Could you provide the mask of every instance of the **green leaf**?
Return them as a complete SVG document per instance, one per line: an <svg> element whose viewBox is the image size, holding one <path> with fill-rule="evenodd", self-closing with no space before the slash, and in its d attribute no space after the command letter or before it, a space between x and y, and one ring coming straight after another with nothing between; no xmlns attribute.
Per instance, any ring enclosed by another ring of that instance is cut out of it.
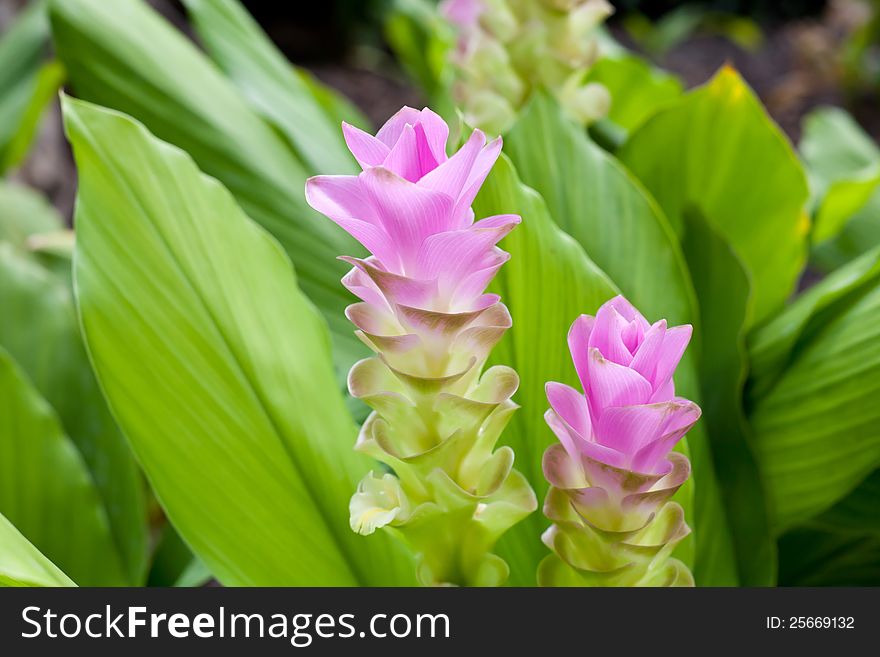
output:
<svg viewBox="0 0 880 657"><path fill-rule="evenodd" d="M49 34L44 1L31 2L0 39L0 172L18 164L27 151L43 109L52 97L61 81L60 70L57 66L44 67L43 61L47 48Z"/></svg>
<svg viewBox="0 0 880 657"><path fill-rule="evenodd" d="M80 584L87 586L123 585L128 583L113 540L104 507L82 458L73 443L64 433L53 409L31 384L9 354L0 347L0 511L38 549Z"/></svg>
<svg viewBox="0 0 880 657"><path fill-rule="evenodd" d="M864 586L880 584L880 515L876 512L880 506L880 469L868 476L852 493L804 525L798 527L782 536L779 542L781 553L781 583L786 585L839 586Z"/></svg>
<svg viewBox="0 0 880 657"><path fill-rule="evenodd" d="M584 132L567 120L554 100L537 93L506 138L506 149L524 182L538 191L546 199L552 219L580 243L589 257L617 284L625 295L650 319L667 318L671 324L693 322L696 316L694 294L680 247L660 208L621 164L588 139ZM682 504L695 515L688 518L696 538L696 580L703 585L732 583L735 579L734 555L712 463L711 453L704 430L700 424L688 435L687 443L693 464L694 505ZM676 378L679 394L700 401L693 355L686 354ZM691 561L686 554L680 554L685 561Z"/></svg>
<svg viewBox="0 0 880 657"><path fill-rule="evenodd" d="M311 173L328 174L350 174L359 170L342 137L340 126L327 115L304 81L237 0L183 0L198 35L211 56L226 73L259 114L272 123L289 141L292 148Z"/></svg>
<svg viewBox="0 0 880 657"><path fill-rule="evenodd" d="M583 312L593 312L605 301L617 293L616 287L586 255L580 245L553 224L543 199L535 192L521 184L509 160L503 155L495 165L474 203L475 214L480 217L509 212L514 209L522 215L523 222L500 244L512 257L501 269L492 286L512 312L513 327L496 347L492 357L493 363L509 365L517 371L521 381L515 400L521 405L502 436L502 441L513 448L516 459L515 466L527 477L541 502L549 488L542 472L542 452L556 440L542 418L548 405L544 390L546 381L554 380L577 384L566 341L571 323ZM535 585L536 566L549 552L539 538L550 522L538 511L506 533L500 544L500 551L511 567L511 585Z"/></svg>
<svg viewBox="0 0 880 657"><path fill-rule="evenodd" d="M192 552L170 523L165 522L157 539L148 577L147 586L154 587L164 587L173 586L183 572L194 559Z"/></svg>
<svg viewBox="0 0 880 657"><path fill-rule="evenodd" d="M4 516L0 513L0 587L70 587L75 585L71 580L23 536Z"/></svg>
<svg viewBox="0 0 880 657"><path fill-rule="evenodd" d="M876 248L835 271L797 297L793 302L766 324L753 331L748 337L751 368L748 390L749 403L755 405L774 386L797 354L815 333L822 328L848 305L850 299L862 294L880 280L880 248Z"/></svg>
<svg viewBox="0 0 880 657"><path fill-rule="evenodd" d="M200 587L210 582L212 578L212 574L208 568L201 561L196 558L191 561L174 584L175 587L183 587L187 588Z"/></svg>
<svg viewBox="0 0 880 657"><path fill-rule="evenodd" d="M140 0L53 0L50 13L55 44L59 57L68 69L72 87L80 97L123 112L143 122L158 138L176 145L190 154L204 172L219 179L229 189L246 213L279 240L296 266L302 288L328 321L334 341L334 355L341 381L352 363L366 353L366 348L356 339L343 313L351 298L339 282L348 267L335 259L339 254L361 255L362 249L339 228L313 211L305 202L304 183L310 172L292 153L286 141L251 109L235 88L199 50Z"/></svg>
<svg viewBox="0 0 880 657"><path fill-rule="evenodd" d="M344 121L366 131L372 131L373 127L369 119L352 102L329 86L321 82L306 69L294 67L294 70L329 117L334 125L339 126Z"/></svg>
<svg viewBox="0 0 880 657"><path fill-rule="evenodd" d="M800 150L808 170L813 193L819 201L834 182L854 176L875 165L880 161L880 150L870 137L844 109L830 107L823 107L811 112L804 121L803 134L800 144Z"/></svg>
<svg viewBox="0 0 880 657"><path fill-rule="evenodd" d="M870 475L852 492L827 511L817 516L809 525L819 527L829 531L853 534L873 534L880 537L880 516L877 512L880 507L880 470L876 470Z"/></svg>
<svg viewBox="0 0 880 657"><path fill-rule="evenodd" d="M17 184L0 180L0 242L9 242L18 249L27 250L27 239L35 234L48 233L62 230L64 226L61 218L56 209L41 195L27 187Z"/></svg>
<svg viewBox="0 0 880 657"><path fill-rule="evenodd" d="M225 585L321 585L394 584L414 582L414 565L385 534L365 539L350 532L347 501L370 463L352 451L357 432L333 377L326 324L298 288L291 264L275 240L249 220L219 182L201 173L187 154L151 136L143 126L122 114L66 98L65 117L79 172L75 277L81 320L94 367L106 397L171 521L193 551Z"/></svg>
<svg viewBox="0 0 880 657"><path fill-rule="evenodd" d="M654 67L636 55L627 53L619 56L602 58L591 67L586 77L586 82L597 82L606 87L610 93L612 100L608 118L628 132L635 130L660 108L680 97L682 93L682 84L676 77Z"/></svg>
<svg viewBox="0 0 880 657"><path fill-rule="evenodd" d="M831 270L880 243L880 150L868 134L843 110L836 108L820 108L806 117L800 150L809 174L815 217L813 241L817 245L814 255L816 262L826 270Z"/></svg>
<svg viewBox="0 0 880 657"><path fill-rule="evenodd" d="M850 217L839 234L815 246L812 254L811 263L820 269L829 272L849 262L869 250L880 244L880 190L876 190L861 208Z"/></svg>
<svg viewBox="0 0 880 657"><path fill-rule="evenodd" d="M751 445L752 435L744 416L742 398L748 367L745 333L750 307L751 290L748 278L741 264L724 239L698 214L688 213L685 218L686 224L683 246L699 300L701 340L698 361L702 395L703 420L708 430L716 472L723 491L723 499L736 549L739 579L745 586L766 586L776 584L776 544L770 530L763 485Z"/></svg>
<svg viewBox="0 0 880 657"><path fill-rule="evenodd" d="M755 448L767 488L774 527L778 533L823 511L854 489L871 472L880 465L880 408L875 402L880 385L880 284L876 251L846 267L811 289L754 338L764 352L749 392L750 418L756 434Z"/></svg>
<svg viewBox="0 0 880 657"><path fill-rule="evenodd" d="M826 531L811 525L788 533L779 541L780 557L780 573L779 582L781 586L880 586L880 535L852 535Z"/></svg>
<svg viewBox="0 0 880 657"><path fill-rule="evenodd" d="M197 587L203 585L213 578L206 566L196 557L192 553L171 524L166 524L163 530L155 552L149 575L148 586L174 587Z"/></svg>
<svg viewBox="0 0 880 657"><path fill-rule="evenodd" d="M142 479L129 448L111 416L95 379L83 345L68 281L55 276L8 244L0 245L0 345L12 355L37 390L51 405L87 467L108 518L114 542L125 573L126 583L133 585L142 583L146 567L147 545L146 511Z"/></svg>
<svg viewBox="0 0 880 657"><path fill-rule="evenodd" d="M743 264L753 284L754 308L752 320L757 324L778 309L793 291L805 261L809 221L804 209L808 194L806 181L796 156L784 136L767 115L757 98L732 68L724 67L707 85L687 94L678 102L658 112L637 130L620 151L620 158L648 188L663 208L676 230L681 232L684 214L693 206L727 240Z"/></svg>

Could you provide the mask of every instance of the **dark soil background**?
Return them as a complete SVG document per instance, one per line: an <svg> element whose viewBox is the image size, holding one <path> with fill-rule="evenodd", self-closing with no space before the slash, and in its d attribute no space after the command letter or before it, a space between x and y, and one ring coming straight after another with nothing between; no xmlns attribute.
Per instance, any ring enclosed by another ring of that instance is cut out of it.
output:
<svg viewBox="0 0 880 657"><path fill-rule="evenodd" d="M676 45L651 57L657 64L679 75L689 88L704 83L725 63L732 63L756 91L782 129L797 143L803 116L816 106L832 104L848 108L867 131L880 141L880 89L855 89L843 86L842 51L844 40L871 0L705 0L696 4L706 9L747 17L760 27L761 42L746 49L721 33L698 29ZM418 90L406 79L382 39L382 17L391 0L325 0L320 3L243 0L246 6L290 61L303 66L354 101L377 126L403 105L423 105ZM69 219L75 190L75 173L60 127L57 106L43 125L41 137L27 163L15 175L19 179L46 192ZM628 19L636 10L655 22L685 3L653 0L612 0L618 11L609 24L612 34L627 46L641 50L626 28ZM183 9L176 0L148 0L158 10L191 37ZM8 23L25 0L0 0L0 29Z"/></svg>

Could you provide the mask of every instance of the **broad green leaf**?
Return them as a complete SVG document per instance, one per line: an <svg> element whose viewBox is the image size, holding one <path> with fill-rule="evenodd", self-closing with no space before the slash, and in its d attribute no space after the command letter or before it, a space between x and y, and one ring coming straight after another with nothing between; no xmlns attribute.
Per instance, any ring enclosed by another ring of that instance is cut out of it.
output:
<svg viewBox="0 0 880 657"><path fill-rule="evenodd" d="M816 245L837 236L844 228L847 222L859 213L868 203L872 198L880 185L880 159L877 164L855 174L851 178L839 180L832 183L824 197L815 216L812 240Z"/></svg>
<svg viewBox="0 0 880 657"><path fill-rule="evenodd" d="M0 513L0 587L70 587L75 585L71 580L23 536L4 516Z"/></svg>
<svg viewBox="0 0 880 657"><path fill-rule="evenodd" d="M701 216L690 212L685 218L686 223L683 247L699 301L701 339L698 366L701 385L703 418L712 446L712 454L735 544L740 584L748 586L769 586L776 582L776 544L770 530L762 482L751 444L752 434L744 415L742 397L748 369L745 333L750 307L751 290L748 278L741 264L728 245Z"/></svg>
<svg viewBox="0 0 880 657"><path fill-rule="evenodd" d="M824 269L831 270L880 243L880 150L868 134L844 110L829 107L816 110L806 118L800 148L809 176L815 216L813 241L816 245L814 260Z"/></svg>
<svg viewBox="0 0 880 657"><path fill-rule="evenodd" d="M785 585L842 586L864 586L880 584L880 480L880 470L876 470L852 492L828 510L820 514L805 525L797 527L780 538L781 562L781 583Z"/></svg>
<svg viewBox="0 0 880 657"><path fill-rule="evenodd" d="M594 64L587 74L586 81L600 83L607 88L610 93L612 100L608 118L627 132L637 129L641 124L661 107L680 97L683 89L681 83L675 76L655 68L636 55L627 53L616 57L604 57Z"/></svg>
<svg viewBox="0 0 880 657"><path fill-rule="evenodd" d="M129 448L110 414L93 374L83 345L68 281L54 275L7 243L0 246L0 344L17 362L42 397L51 404L66 434L79 451L101 500L128 585L142 584L145 572L147 555L146 511L142 479Z"/></svg>
<svg viewBox="0 0 880 657"><path fill-rule="evenodd" d="M18 164L27 151L43 109L60 83L59 69L56 65L45 68L43 63L49 38L49 33L44 1L38 0L26 8L0 39L0 172Z"/></svg>
<svg viewBox="0 0 880 657"><path fill-rule="evenodd" d="M616 287L586 255L579 244L553 224L543 200L537 193L521 184L509 160L502 156L495 165L475 201L474 212L480 217L517 211L524 221L500 244L512 256L497 275L493 287L511 311L514 325L493 352L493 362L513 367L520 376L520 387L515 397L520 406L501 439L515 450L516 466L529 480L541 504L548 488L541 466L543 451L556 440L542 417L548 406L544 390L546 381L554 380L577 384L565 337L571 324L581 313L594 311L605 301L617 293ZM536 566L548 551L539 538L550 522L538 511L510 530L501 541L501 553L510 563L512 585L535 585Z"/></svg>
<svg viewBox="0 0 880 657"><path fill-rule="evenodd" d="M659 111L638 129L619 152L621 159L654 195L677 231L682 231L684 213L694 208L728 241L743 264L753 284L753 323L759 323L779 308L793 291L805 261L809 221L804 209L808 194L806 181L797 158L786 138L768 116L757 98L732 68L724 67L708 84L683 96L681 100Z"/></svg>
<svg viewBox="0 0 880 657"><path fill-rule="evenodd" d="M166 524L163 530L156 549L149 573L148 586L174 587L195 587L202 586L212 579L212 575L207 567L196 557L192 553L171 524Z"/></svg>
<svg viewBox="0 0 880 657"><path fill-rule="evenodd" d="M880 150L870 137L846 111L839 108L825 107L814 111L805 118L803 129L803 135L799 145L801 154L805 161L815 197L820 200L834 182L858 174L880 162Z"/></svg>
<svg viewBox="0 0 880 657"><path fill-rule="evenodd" d="M827 272L831 271L847 263L880 244L880 190L876 190L870 197L862 208L855 212L848 220L840 233L835 237L815 246L812 255L811 262L818 268Z"/></svg>
<svg viewBox="0 0 880 657"><path fill-rule="evenodd" d="M766 324L752 332L748 337L751 367L748 395L752 405L759 403L760 399L772 388L806 342L831 319L848 306L849 300L880 282L880 246L837 270L798 296L793 302Z"/></svg>
<svg viewBox="0 0 880 657"><path fill-rule="evenodd" d="M123 585L128 582L114 544L104 507L83 460L73 443L64 433L53 409L40 395L8 353L0 347L0 512L37 548L73 579L84 586Z"/></svg>
<svg viewBox="0 0 880 657"><path fill-rule="evenodd" d="M237 0L183 0L199 37L211 56L228 75L258 112L274 125L288 139L293 150L312 174L349 174L359 170L344 142L340 128L324 111L321 105L312 95L308 86Z"/></svg>
<svg viewBox="0 0 880 657"><path fill-rule="evenodd" d="M372 131L371 121L347 98L319 80L307 70L295 67L294 70L329 117L335 126L340 126L343 121L347 122L366 131Z"/></svg>
<svg viewBox="0 0 880 657"><path fill-rule="evenodd" d="M54 100L65 79L65 73L62 65L56 61L51 61L40 67L35 79L29 88L30 94L18 117L16 132L6 146L0 166L0 170L12 168L21 163L26 157L37 134L41 120L47 107Z"/></svg>
<svg viewBox="0 0 880 657"><path fill-rule="evenodd" d="M182 587L189 588L203 586L212 580L212 574L208 568L199 560L195 558L186 567L174 584L175 587Z"/></svg>
<svg viewBox="0 0 880 657"><path fill-rule="evenodd" d="M823 511L854 489L866 476L880 465L880 407L875 402L880 386L880 283L874 273L871 282L856 286L832 304L811 295L803 304L825 309L804 325L799 301L785 314L805 326L789 352L788 361L778 378L769 385L758 382L752 389L750 419L754 428L756 453L766 484L774 528L780 532ZM833 279L828 285L834 290L841 282ZM832 291L831 299L840 295Z"/></svg>
<svg viewBox="0 0 880 657"><path fill-rule="evenodd" d="M679 245L660 208L621 164L591 141L582 131L567 120L556 103L546 95L537 94L505 138L505 147L524 182L542 194L554 221L579 242L587 254L619 287L624 294L651 320L666 318L672 325L693 322L696 316L694 294ZM710 448L702 425L698 424L687 439L694 470L694 518L689 520L696 538L696 578L701 585L728 584L735 582L734 556L713 468ZM687 353L676 378L679 394L699 402L699 389L693 356Z"/></svg>
<svg viewBox="0 0 880 657"><path fill-rule="evenodd" d="M780 557L779 585L784 586L880 586L880 536L863 534L859 535L831 532L810 525L790 532L781 538L779 543Z"/></svg>
<svg viewBox="0 0 880 657"><path fill-rule="evenodd" d="M50 17L57 54L68 70L72 88L83 98L121 111L143 122L154 135L187 151L204 172L219 179L229 189L246 213L277 238L296 265L301 287L328 321L334 341L334 356L341 377L367 350L354 336L343 310L352 298L338 282L348 268L335 258L341 254L359 255L363 250L336 225L314 212L304 201L304 183L310 172L292 153L285 140L253 111L227 78L192 44L140 0L52 0Z"/></svg>
<svg viewBox="0 0 880 657"><path fill-rule="evenodd" d="M810 526L815 527L820 527L828 531L857 535L872 534L880 537L880 485L880 470L876 470L870 475L852 492L828 510L811 521Z"/></svg>
<svg viewBox="0 0 880 657"><path fill-rule="evenodd" d="M65 117L79 172L75 277L80 316L94 368L110 405L176 530L221 582L230 585L321 585L394 584L414 582L414 565L385 534L363 539L348 527L348 500L371 463L352 451L357 431L333 377L326 324L299 289L289 261L275 240L247 218L224 187L199 171L188 154L153 137L142 125L121 114L80 101L66 99Z"/></svg>
<svg viewBox="0 0 880 657"><path fill-rule="evenodd" d="M20 249L27 249L27 239L35 234L56 232L63 229L63 222L57 211L44 197L33 190L21 185L0 180L0 242L8 242Z"/></svg>

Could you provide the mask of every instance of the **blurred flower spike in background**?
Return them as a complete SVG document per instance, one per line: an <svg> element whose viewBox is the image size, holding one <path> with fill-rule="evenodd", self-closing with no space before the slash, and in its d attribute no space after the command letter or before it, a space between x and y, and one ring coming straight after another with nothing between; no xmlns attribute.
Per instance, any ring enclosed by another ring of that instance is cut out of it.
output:
<svg viewBox="0 0 880 657"><path fill-rule="evenodd" d="M607 115L611 100L609 93L601 84L585 82L584 78L599 55L599 43L595 35L596 29L614 10L606 0L445 0L440 11L459 30L455 56L456 78L453 88L455 99L463 109L465 121L495 135L503 133L515 122L517 114L534 89L545 89L553 93L570 116L580 124L588 124Z"/></svg>

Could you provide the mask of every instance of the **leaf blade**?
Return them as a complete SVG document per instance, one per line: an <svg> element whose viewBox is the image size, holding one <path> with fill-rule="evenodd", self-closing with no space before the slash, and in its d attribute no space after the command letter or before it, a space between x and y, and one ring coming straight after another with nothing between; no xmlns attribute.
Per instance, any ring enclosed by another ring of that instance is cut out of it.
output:
<svg viewBox="0 0 880 657"><path fill-rule="evenodd" d="M333 379L326 328L315 309L296 286L292 267L278 244L244 215L221 184L201 173L186 154L150 135L143 126L118 113L66 98L65 115L80 174L75 272L80 315L93 363L106 396L166 511L183 538L219 579L226 584L351 585L359 582L396 584L413 577L409 561L383 536L361 539L348 528L347 500L369 465L351 450L357 432Z"/></svg>

